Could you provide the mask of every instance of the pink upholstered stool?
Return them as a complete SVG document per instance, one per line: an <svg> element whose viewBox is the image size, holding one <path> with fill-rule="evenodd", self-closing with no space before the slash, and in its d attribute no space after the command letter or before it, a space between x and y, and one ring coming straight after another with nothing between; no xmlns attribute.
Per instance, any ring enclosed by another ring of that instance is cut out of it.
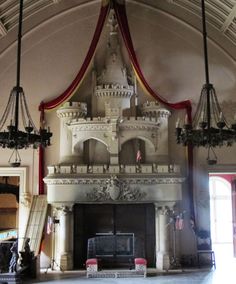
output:
<svg viewBox="0 0 236 284"><path fill-rule="evenodd" d="M87 259L86 262L86 268L87 272L94 272L98 271L98 260L95 258L90 258L92 259Z"/></svg>
<svg viewBox="0 0 236 284"><path fill-rule="evenodd" d="M144 277L146 277L147 265L147 260L143 258L135 258L134 263L135 261L135 270L138 271L142 272L144 273Z"/></svg>

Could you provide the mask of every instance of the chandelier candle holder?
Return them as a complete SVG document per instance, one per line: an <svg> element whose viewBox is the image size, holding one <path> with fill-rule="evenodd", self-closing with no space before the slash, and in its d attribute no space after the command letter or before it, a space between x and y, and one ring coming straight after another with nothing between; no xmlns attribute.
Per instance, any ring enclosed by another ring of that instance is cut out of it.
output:
<svg viewBox="0 0 236 284"><path fill-rule="evenodd" d="M0 147L4 148L13 149L13 151L9 159L9 164L15 167L20 166L21 162L20 156L18 150L22 149L26 149L30 147L37 148L41 145L41 146L46 147L50 145L50 139L52 135L49 128L45 129L42 125L38 131L31 117L23 89L20 85L20 74L21 52L22 25L23 13L23 0L19 0L19 19L18 30L17 53L17 61L16 82L16 86L12 90L9 97L7 105L0 120Z"/></svg>
<svg viewBox="0 0 236 284"><path fill-rule="evenodd" d="M201 0L202 12L202 29L204 53L205 75L206 83L203 85L199 101L192 124L186 118L183 126L181 128L179 118L176 123L176 139L178 144L188 145L200 147L202 146L208 149L207 161L209 165L217 164L217 157L214 150L215 146L231 146L236 140L236 115L234 118L235 122L231 126L228 124L219 104L216 94L214 86L210 83L209 78L207 43L206 23L205 8L205 1Z"/></svg>

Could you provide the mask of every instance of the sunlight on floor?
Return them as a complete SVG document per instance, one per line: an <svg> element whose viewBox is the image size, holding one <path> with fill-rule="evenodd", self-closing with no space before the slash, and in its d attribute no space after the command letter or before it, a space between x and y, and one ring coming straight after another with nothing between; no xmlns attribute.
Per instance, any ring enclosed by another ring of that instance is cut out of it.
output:
<svg viewBox="0 0 236 284"><path fill-rule="evenodd" d="M209 283L218 284L227 283L225 284L235 283L236 275L236 258L233 257L233 245L231 244L214 244L213 247L214 252L215 250L216 262L216 271L213 273L212 278L212 282Z"/></svg>

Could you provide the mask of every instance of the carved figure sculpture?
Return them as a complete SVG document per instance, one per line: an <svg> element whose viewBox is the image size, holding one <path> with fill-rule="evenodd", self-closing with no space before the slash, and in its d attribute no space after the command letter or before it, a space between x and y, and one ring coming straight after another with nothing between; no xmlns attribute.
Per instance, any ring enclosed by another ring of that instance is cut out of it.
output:
<svg viewBox="0 0 236 284"><path fill-rule="evenodd" d="M20 253L21 257L20 266L23 267L29 267L31 265L34 258L34 253L35 252L31 251L30 246L30 238L26 238L24 246L24 251L21 251Z"/></svg>
<svg viewBox="0 0 236 284"><path fill-rule="evenodd" d="M27 254L31 253L29 242L30 242L30 238L27 238L25 242L24 248L24 252Z"/></svg>
<svg viewBox="0 0 236 284"><path fill-rule="evenodd" d="M17 272L17 262L19 257L18 252L18 241L16 240L13 244L11 248L10 249L10 250L12 254L12 255L9 266L9 273L12 273Z"/></svg>

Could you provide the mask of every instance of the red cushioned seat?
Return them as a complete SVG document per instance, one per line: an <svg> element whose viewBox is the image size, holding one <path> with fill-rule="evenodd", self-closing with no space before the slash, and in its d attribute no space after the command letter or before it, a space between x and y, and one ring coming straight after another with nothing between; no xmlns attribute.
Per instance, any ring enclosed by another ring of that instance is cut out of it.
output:
<svg viewBox="0 0 236 284"><path fill-rule="evenodd" d="M91 259L87 259L86 262L86 266L89 265L94 265L98 264L98 260L95 258L89 258Z"/></svg>
<svg viewBox="0 0 236 284"><path fill-rule="evenodd" d="M147 260L143 258L135 258L134 262L135 260L135 264L143 265L147 265Z"/></svg>

